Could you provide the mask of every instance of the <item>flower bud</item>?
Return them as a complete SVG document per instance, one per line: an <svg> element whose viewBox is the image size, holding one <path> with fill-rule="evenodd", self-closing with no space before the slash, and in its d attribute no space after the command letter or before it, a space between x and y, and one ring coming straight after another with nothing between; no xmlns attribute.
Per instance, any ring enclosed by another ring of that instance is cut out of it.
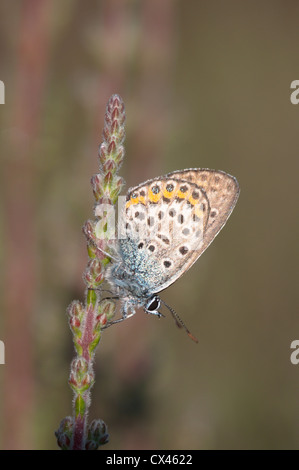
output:
<svg viewBox="0 0 299 470"><path fill-rule="evenodd" d="M101 262L96 258L94 258L89 261L86 269L83 275L84 280L88 287L89 288L94 289L98 288L101 284L103 282L104 278L102 271L102 267Z"/></svg>
<svg viewBox="0 0 299 470"><path fill-rule="evenodd" d="M72 361L69 382L70 386L77 392L81 393L91 387L94 381L94 376L93 372L88 370L88 364L86 360L82 357L77 357Z"/></svg>
<svg viewBox="0 0 299 470"><path fill-rule="evenodd" d="M63 450L67 450L70 449L71 442L73 430L73 418L69 416L68 416L61 421L59 428L56 432L55 430L55 435L57 439L57 443L59 447Z"/></svg>
<svg viewBox="0 0 299 470"><path fill-rule="evenodd" d="M87 440L86 445L86 449L91 450L95 450L100 446L105 444L109 442L109 437L108 430L107 426L103 420L99 419L95 420L93 420L90 424L88 428Z"/></svg>
<svg viewBox="0 0 299 470"><path fill-rule="evenodd" d="M113 317L115 313L116 305L114 301L109 299L104 299L99 303L99 307L98 310L100 315L101 315L105 314L108 320L111 320Z"/></svg>
<svg viewBox="0 0 299 470"><path fill-rule="evenodd" d="M99 198L103 197L105 191L104 189L103 178L101 174L94 174L91 179L91 183L93 190L94 195L96 200L101 199Z"/></svg>

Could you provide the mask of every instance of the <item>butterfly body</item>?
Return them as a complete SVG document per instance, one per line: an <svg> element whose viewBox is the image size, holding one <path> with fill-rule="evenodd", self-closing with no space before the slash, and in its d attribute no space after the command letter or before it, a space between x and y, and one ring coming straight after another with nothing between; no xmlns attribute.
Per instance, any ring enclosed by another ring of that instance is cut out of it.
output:
<svg viewBox="0 0 299 470"><path fill-rule="evenodd" d="M125 206L120 218L122 237L118 240L117 253L117 260L109 270L109 282L122 300L122 319L134 314L137 308L142 307L145 311L159 316L160 299L157 294L173 283L192 266L213 240L225 224L237 201L239 193L239 187L236 179L225 172L205 169L188 169L170 173L164 176L149 180L128 191Z"/></svg>
<svg viewBox="0 0 299 470"><path fill-rule="evenodd" d="M126 318L131 310L133 315L138 307L143 307L147 313L155 313L159 315L155 308L148 312L151 300L157 297L153 295L153 289L163 281L163 273L157 261L149 256L146 250L138 249L138 242L132 238L125 241L120 241L118 250L119 261L112 266L109 276L112 284L116 289L118 295L122 302L122 316ZM127 260L126 264L122 260Z"/></svg>

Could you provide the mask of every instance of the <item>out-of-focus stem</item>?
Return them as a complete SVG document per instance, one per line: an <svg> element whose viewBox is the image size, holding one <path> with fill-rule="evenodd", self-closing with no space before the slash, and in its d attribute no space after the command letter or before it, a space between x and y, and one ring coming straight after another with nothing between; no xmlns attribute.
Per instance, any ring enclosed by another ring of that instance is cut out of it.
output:
<svg viewBox="0 0 299 470"><path fill-rule="evenodd" d="M33 162L35 142L38 133L42 107L49 49L49 29L47 25L50 4L50 0L29 0L20 3L20 23L18 29L17 58L14 89L10 94L8 85L6 89L14 101L10 118L6 124L10 131L4 133L7 139L2 151L6 158L3 202L5 226L5 252L7 268L4 291L5 319L5 335L6 353L10 366L5 368L3 414L5 429L3 435L3 448L8 449L33 449L32 434L33 380L32 322L36 292L36 262L35 201L34 184L35 174Z"/></svg>

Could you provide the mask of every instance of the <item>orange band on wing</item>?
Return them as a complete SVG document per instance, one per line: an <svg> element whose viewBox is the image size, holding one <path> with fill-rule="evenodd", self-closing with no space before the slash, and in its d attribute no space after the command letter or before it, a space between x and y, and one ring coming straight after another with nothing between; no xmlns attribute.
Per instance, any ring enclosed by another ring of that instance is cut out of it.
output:
<svg viewBox="0 0 299 470"><path fill-rule="evenodd" d="M189 201L193 206L198 203L198 199L194 199L191 195L188 200L189 200Z"/></svg>
<svg viewBox="0 0 299 470"><path fill-rule="evenodd" d="M186 199L188 195L188 192L183 192L179 190L176 196L181 199Z"/></svg>
<svg viewBox="0 0 299 470"><path fill-rule="evenodd" d="M158 194L154 194L151 190L148 193L148 197L151 202L158 202L161 197L161 193L160 190Z"/></svg>
<svg viewBox="0 0 299 470"><path fill-rule="evenodd" d="M138 197L134 198L130 197L132 198L126 203L126 208L130 207L133 203L134 205L139 203L140 198Z"/></svg>
<svg viewBox="0 0 299 470"><path fill-rule="evenodd" d="M167 191L166 188L163 192L163 196L168 199L172 198L173 196L173 192L175 191Z"/></svg>
<svg viewBox="0 0 299 470"><path fill-rule="evenodd" d="M140 203L144 205L145 205L145 197L143 196L139 196L139 203Z"/></svg>

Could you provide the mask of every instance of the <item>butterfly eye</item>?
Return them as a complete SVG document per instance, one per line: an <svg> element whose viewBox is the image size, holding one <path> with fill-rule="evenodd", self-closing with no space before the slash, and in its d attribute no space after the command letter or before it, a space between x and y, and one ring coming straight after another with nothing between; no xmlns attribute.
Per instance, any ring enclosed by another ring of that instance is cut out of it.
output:
<svg viewBox="0 0 299 470"><path fill-rule="evenodd" d="M160 306L160 298L156 295L149 299L149 300L145 308L147 312L153 312L158 310Z"/></svg>

